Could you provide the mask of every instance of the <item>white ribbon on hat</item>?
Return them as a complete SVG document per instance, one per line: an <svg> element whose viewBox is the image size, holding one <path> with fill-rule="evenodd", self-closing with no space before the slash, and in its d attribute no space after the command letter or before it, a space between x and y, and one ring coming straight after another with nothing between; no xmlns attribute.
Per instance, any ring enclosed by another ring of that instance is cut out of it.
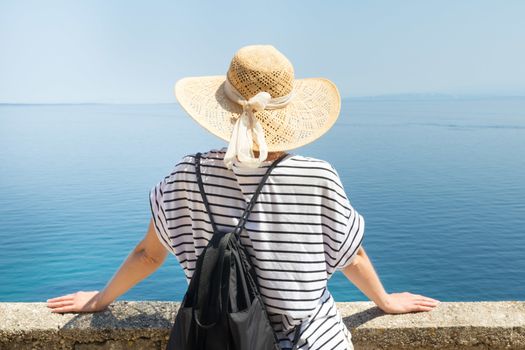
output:
<svg viewBox="0 0 525 350"><path fill-rule="evenodd" d="M272 98L268 92L262 91L247 100L243 97L226 77L224 88L227 97L232 101L242 106L244 110L235 123L228 148L224 158L224 162L227 168L231 170L233 162L237 159L241 167L256 168L267 158L268 148L262 126L253 113L267 109L277 109L286 106L290 101L294 93L293 89L288 95ZM259 149L259 158L254 157L253 146L254 136Z"/></svg>

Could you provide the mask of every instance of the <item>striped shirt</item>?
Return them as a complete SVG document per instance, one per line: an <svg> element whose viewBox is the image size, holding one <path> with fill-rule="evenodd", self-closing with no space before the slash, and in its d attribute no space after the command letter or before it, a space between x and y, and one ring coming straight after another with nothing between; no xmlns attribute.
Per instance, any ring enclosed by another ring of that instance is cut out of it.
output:
<svg viewBox="0 0 525 350"><path fill-rule="evenodd" d="M289 153L272 171L257 200L241 236L241 242L247 249L256 272L261 294L283 349L291 348L295 327L300 324L301 332L299 349L352 349L351 336L344 324L333 299L327 288L327 282L336 270L344 268L354 260L364 235L364 219L350 204L337 172L327 161ZM150 190L150 205L157 235L160 241L179 261L189 282L195 269L197 258L210 240L213 230L198 187L195 172L195 155L189 155L182 158L168 175ZM232 171L226 168L223 161L226 149L211 150L201 155L201 170L204 187L218 230L230 230L234 228L271 161L266 161L258 168L243 168L234 164Z"/></svg>

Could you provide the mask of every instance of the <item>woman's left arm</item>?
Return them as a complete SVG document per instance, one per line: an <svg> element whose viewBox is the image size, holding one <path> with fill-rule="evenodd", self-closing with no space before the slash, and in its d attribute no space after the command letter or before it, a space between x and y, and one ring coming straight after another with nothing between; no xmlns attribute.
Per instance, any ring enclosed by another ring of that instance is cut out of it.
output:
<svg viewBox="0 0 525 350"><path fill-rule="evenodd" d="M130 253L126 259L102 291L90 291L88 292L80 291L47 300L47 306L53 310L50 311L59 313L66 312L94 312L103 310L121 295L126 292L135 285L150 275L162 265L168 254L166 249L159 240L156 234L153 220L150 220L149 228L144 238Z"/></svg>

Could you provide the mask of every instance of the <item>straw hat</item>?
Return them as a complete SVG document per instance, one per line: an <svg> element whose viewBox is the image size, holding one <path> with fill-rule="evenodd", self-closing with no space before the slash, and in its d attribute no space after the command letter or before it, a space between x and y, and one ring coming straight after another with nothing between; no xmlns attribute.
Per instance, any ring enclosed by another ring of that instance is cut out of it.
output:
<svg viewBox="0 0 525 350"><path fill-rule="evenodd" d="M336 86L326 78L316 78L294 79L294 67L287 58L272 45L251 45L240 48L234 55L226 75L181 78L175 85L175 94L178 101L187 113L206 129L220 138L230 142L225 160L228 166L235 160L255 168L265 159L268 151L286 151L308 144L321 136L333 126L340 112L340 96ZM258 150L260 155L258 160L253 157L253 150Z"/></svg>

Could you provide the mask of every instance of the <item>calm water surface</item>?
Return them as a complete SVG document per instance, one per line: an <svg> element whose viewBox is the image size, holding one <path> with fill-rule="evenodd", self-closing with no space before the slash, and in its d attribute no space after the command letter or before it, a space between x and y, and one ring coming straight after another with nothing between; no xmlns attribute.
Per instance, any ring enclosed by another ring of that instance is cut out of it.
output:
<svg viewBox="0 0 525 350"><path fill-rule="evenodd" d="M387 291L420 293L444 301L525 300L525 98L495 98L487 99L414 100L344 100L340 120L321 140L292 152L329 160L339 172L352 205L364 216L366 223L364 245ZM0 301L44 301L48 298L80 290L101 290L146 231L150 216L148 191L168 173L183 155L227 145L196 124L176 104L149 105L0 105L0 238L2 245L0 256ZM165 264L156 272L122 296L118 300L181 300L187 286L181 268L171 254ZM328 283L337 301L368 300L339 271Z"/></svg>

